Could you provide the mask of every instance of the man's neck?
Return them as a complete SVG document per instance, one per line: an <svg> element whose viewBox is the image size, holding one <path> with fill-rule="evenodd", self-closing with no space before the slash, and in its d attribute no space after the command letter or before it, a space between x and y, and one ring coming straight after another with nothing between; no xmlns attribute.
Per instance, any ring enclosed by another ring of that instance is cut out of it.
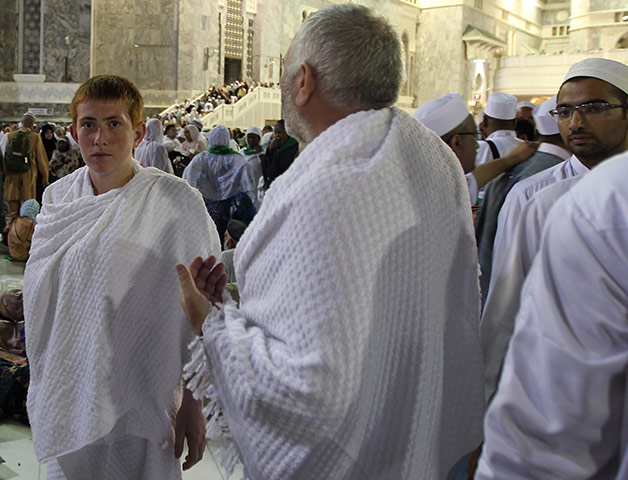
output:
<svg viewBox="0 0 628 480"><path fill-rule="evenodd" d="M585 156L574 154L575 157L583 164L590 169L591 169L606 160L622 152L626 151L626 149L622 147L621 149L617 149L610 153L606 153L605 155L601 156L589 155L591 156Z"/></svg>
<svg viewBox="0 0 628 480"><path fill-rule="evenodd" d="M95 196L100 195L114 189L120 188L130 181L134 174L132 163L124 166L117 170L101 174L90 169L89 174Z"/></svg>

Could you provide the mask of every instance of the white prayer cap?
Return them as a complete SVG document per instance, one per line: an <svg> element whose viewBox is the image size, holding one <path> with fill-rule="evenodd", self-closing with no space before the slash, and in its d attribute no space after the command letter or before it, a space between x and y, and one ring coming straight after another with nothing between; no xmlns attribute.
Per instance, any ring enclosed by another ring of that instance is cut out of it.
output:
<svg viewBox="0 0 628 480"><path fill-rule="evenodd" d="M516 117L517 103L518 103L516 97L503 93L492 93L488 98L487 106L484 113L490 117L501 120L512 120Z"/></svg>
<svg viewBox="0 0 628 480"><path fill-rule="evenodd" d="M589 58L576 63L570 68L562 84L575 77L589 77L599 79L611 84L628 95L628 66L620 62L603 58Z"/></svg>
<svg viewBox="0 0 628 480"><path fill-rule="evenodd" d="M555 135L559 134L558 123L550 114L550 110L556 108L556 95L548 99L536 107L532 112L537 131L542 135Z"/></svg>
<svg viewBox="0 0 628 480"><path fill-rule="evenodd" d="M459 126L470 114L466 104L458 93L450 93L439 98L427 102L417 108L413 115L427 127L441 137Z"/></svg>
<svg viewBox="0 0 628 480"><path fill-rule="evenodd" d="M517 104L516 106L517 110L521 108L529 108L533 109L537 106L531 102L523 101L518 103Z"/></svg>

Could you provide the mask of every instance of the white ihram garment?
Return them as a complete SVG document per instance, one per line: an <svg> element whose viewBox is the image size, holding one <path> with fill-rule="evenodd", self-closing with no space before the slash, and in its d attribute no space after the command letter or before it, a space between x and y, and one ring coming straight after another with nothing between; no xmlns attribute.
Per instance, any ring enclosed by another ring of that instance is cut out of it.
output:
<svg viewBox="0 0 628 480"><path fill-rule="evenodd" d="M502 479L628 479L628 188L628 154L623 154L596 167L556 203L546 219L540 247L524 286L520 309L497 392L489 408L485 421L485 443L475 480Z"/></svg>
<svg viewBox="0 0 628 480"><path fill-rule="evenodd" d="M214 384L209 390L220 403L249 478L269 480L350 479L443 479L457 460L480 444L483 403L481 356L478 337L479 288L477 258L468 193L459 161L438 136L401 110L393 108L354 113L325 130L299 155L289 170L273 183L256 218L245 232L236 251L236 271L241 294L240 310L231 301L221 310L214 309L204 324L203 339Z"/></svg>
<svg viewBox="0 0 628 480"><path fill-rule="evenodd" d="M154 168L143 168L134 160L134 177L125 185L97 196L93 194L88 168L84 167L61 179L46 189L42 208L35 231L24 282L24 310L27 318L26 339L31 374L27 405L36 455L40 462L59 459L84 447L113 442L131 437L149 440L163 449L163 455L173 456L173 418L180 402L182 365L187 357L186 345L194 336L178 303L178 279L174 266L178 262L189 262L197 255L220 254L220 245L215 227L208 215L201 196L184 181Z"/></svg>

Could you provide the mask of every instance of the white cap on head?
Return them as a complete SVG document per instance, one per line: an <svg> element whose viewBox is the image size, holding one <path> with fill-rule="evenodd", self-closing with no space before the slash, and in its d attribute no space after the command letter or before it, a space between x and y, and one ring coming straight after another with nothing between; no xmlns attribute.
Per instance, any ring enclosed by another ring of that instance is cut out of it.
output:
<svg viewBox="0 0 628 480"><path fill-rule="evenodd" d="M533 109L537 106L531 102L523 101L518 103L517 104L516 106L517 110L521 108L529 108Z"/></svg>
<svg viewBox="0 0 628 480"><path fill-rule="evenodd" d="M550 110L556 108L556 95L548 99L536 107L533 111L533 117L535 121L537 131L542 135L555 135L559 134L558 123L550 114Z"/></svg>
<svg viewBox="0 0 628 480"><path fill-rule="evenodd" d="M588 58L574 64L569 70L562 84L573 78L580 77L589 77L603 80L619 89L628 95L628 66L620 62L603 58Z"/></svg>
<svg viewBox="0 0 628 480"><path fill-rule="evenodd" d="M493 93L489 95L487 105L484 113L490 117L501 120L512 120L516 117L517 103L518 103L516 97L503 93Z"/></svg>
<svg viewBox="0 0 628 480"><path fill-rule="evenodd" d="M466 104L458 93L450 93L438 98L427 102L418 107L413 115L427 127L441 137L459 126L470 114Z"/></svg>
<svg viewBox="0 0 628 480"><path fill-rule="evenodd" d="M250 126L246 131L245 135L252 134L250 133L258 135L261 139L262 135L261 129L255 126Z"/></svg>

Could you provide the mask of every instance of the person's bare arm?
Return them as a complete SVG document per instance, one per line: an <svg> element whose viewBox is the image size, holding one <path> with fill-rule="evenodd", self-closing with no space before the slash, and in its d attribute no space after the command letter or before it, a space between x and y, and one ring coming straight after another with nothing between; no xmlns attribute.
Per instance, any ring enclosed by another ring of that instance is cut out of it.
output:
<svg viewBox="0 0 628 480"><path fill-rule="evenodd" d="M491 180L507 170L529 158L537 149L539 145L537 142L522 142L513 149L508 155L479 165L471 172L475 178L479 189L486 185Z"/></svg>

